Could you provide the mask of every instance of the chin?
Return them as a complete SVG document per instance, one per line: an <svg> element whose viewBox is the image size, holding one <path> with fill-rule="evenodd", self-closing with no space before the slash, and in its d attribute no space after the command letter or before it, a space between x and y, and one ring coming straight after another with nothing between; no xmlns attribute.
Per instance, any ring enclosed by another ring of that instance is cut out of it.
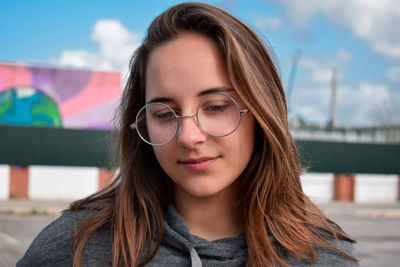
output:
<svg viewBox="0 0 400 267"><path fill-rule="evenodd" d="M209 191L211 190L207 191L206 190L202 191L199 191L193 192L190 194L194 197L199 198L210 198L216 196L221 191L214 192L216 191Z"/></svg>
<svg viewBox="0 0 400 267"><path fill-rule="evenodd" d="M184 191L186 195L196 198L210 198L221 194L224 192L228 194L229 190L225 190L231 187L229 185L225 187L220 185L212 184L209 180L206 184L202 183L186 184L187 185L178 186L180 190Z"/></svg>
<svg viewBox="0 0 400 267"><path fill-rule="evenodd" d="M217 195L221 191L211 188L201 188L195 187L197 188L184 188L184 191L186 191L186 194L195 198L208 198Z"/></svg>

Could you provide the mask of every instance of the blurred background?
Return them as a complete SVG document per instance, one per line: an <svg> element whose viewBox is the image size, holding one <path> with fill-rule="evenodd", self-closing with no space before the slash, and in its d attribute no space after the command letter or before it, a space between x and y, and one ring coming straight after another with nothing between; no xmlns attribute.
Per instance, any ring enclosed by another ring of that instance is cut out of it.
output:
<svg viewBox="0 0 400 267"><path fill-rule="evenodd" d="M239 17L264 38L278 67L287 97L290 124L303 164L308 169L302 176L303 189L328 215L332 217L356 238L362 266L394 266L399 260L400 244L400 69L400 2L396 0L373 1L369 0L327 1L301 0L224 0L220 1L201 1L218 6ZM127 75L130 56L145 36L145 31L153 19L167 8L182 1L68 1L60 2L15 0L0 3L0 167L0 251L6 255L0 262L0 266L10 266L22 255L34 236L64 208L66 203L93 193L112 179L112 148L110 134L115 127L113 119Z"/></svg>

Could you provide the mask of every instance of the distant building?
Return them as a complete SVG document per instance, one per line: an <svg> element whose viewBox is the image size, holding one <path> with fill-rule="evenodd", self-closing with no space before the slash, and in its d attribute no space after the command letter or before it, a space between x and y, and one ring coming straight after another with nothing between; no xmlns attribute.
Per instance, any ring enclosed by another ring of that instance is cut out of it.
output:
<svg viewBox="0 0 400 267"><path fill-rule="evenodd" d="M290 122L290 129L295 139L304 140L332 141L343 142L368 143L384 143L382 144L400 143L400 124L394 125L382 125L359 127L333 127L308 124L301 120L297 119Z"/></svg>

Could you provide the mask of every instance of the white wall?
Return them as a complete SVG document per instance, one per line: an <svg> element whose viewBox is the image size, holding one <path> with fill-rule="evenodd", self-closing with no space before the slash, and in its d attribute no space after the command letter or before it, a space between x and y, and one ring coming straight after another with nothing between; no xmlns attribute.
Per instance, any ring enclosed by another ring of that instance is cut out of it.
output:
<svg viewBox="0 0 400 267"><path fill-rule="evenodd" d="M97 168L93 167L62 167L58 166L54 167L48 166L31 166L29 170L28 197L31 199L76 199L84 197L95 192L98 187L98 177L99 173Z"/></svg>
<svg viewBox="0 0 400 267"><path fill-rule="evenodd" d="M382 203L389 202L395 202L397 198L398 182L398 175L382 175L364 174L360 174L356 176L355 189L355 202L373 202L377 203L378 202Z"/></svg>
<svg viewBox="0 0 400 267"><path fill-rule="evenodd" d="M7 165L0 165L0 200L4 200L9 198L9 183L10 171L10 167Z"/></svg>
<svg viewBox="0 0 400 267"><path fill-rule="evenodd" d="M33 199L65 199L70 200L85 197L97 191L98 183L99 170L94 167L30 166L29 170L28 193L28 198ZM356 175L355 190L355 202L362 203L385 203L397 201L398 179L398 175L382 175L360 174ZM325 202L333 200L334 175L329 173L306 173L300 176L304 192L313 200L319 202ZM10 167L6 165L0 165L0 200L5 200L9 198Z"/></svg>
<svg viewBox="0 0 400 267"><path fill-rule="evenodd" d="M319 202L324 202L333 200L333 183L334 175L330 173L306 173L301 176L301 180L303 188L304 193L309 196L311 200Z"/></svg>

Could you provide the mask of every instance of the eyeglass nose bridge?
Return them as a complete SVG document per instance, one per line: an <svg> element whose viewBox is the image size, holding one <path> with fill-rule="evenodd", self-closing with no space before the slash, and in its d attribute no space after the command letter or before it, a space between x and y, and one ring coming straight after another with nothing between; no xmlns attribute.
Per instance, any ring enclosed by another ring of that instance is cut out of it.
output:
<svg viewBox="0 0 400 267"><path fill-rule="evenodd" d="M197 114L198 116L198 113L194 113L192 114L180 116L176 115L176 117L178 120L178 128L177 133L178 135L181 131L182 127L182 121L184 118L195 117L196 117L196 122L195 122L197 126L201 129L198 119Z"/></svg>

